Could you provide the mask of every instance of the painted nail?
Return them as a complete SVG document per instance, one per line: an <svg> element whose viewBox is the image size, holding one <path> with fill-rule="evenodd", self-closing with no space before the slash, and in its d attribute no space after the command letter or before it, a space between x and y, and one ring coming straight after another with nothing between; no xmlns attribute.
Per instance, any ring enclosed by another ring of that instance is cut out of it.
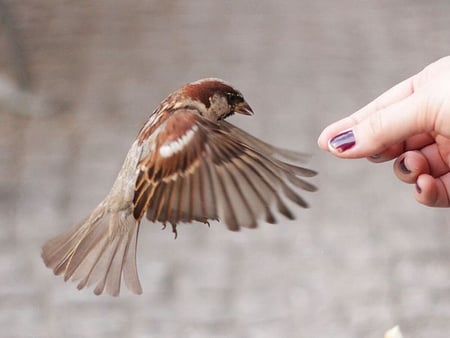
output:
<svg viewBox="0 0 450 338"><path fill-rule="evenodd" d="M416 190L419 194L423 191L422 190L417 182L416 182L415 186Z"/></svg>
<svg viewBox="0 0 450 338"><path fill-rule="evenodd" d="M355 139L354 135L353 130L350 129L339 134L329 140L329 147L331 147L339 152L343 152L351 148L355 145Z"/></svg>
<svg viewBox="0 0 450 338"><path fill-rule="evenodd" d="M405 162L405 158L404 158L400 160L399 165L400 170L405 174L410 174L411 172L411 170L406 166Z"/></svg>

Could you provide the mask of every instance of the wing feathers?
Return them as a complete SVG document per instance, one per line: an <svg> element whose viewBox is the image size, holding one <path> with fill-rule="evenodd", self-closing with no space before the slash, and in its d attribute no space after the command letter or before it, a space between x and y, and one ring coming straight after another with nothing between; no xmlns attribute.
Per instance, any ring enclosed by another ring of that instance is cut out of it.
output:
<svg viewBox="0 0 450 338"><path fill-rule="evenodd" d="M311 192L317 191L317 188L313 185L301 179L296 176L291 175L287 175L286 177L290 183L291 183L295 186L304 190Z"/></svg>
<svg viewBox="0 0 450 338"><path fill-rule="evenodd" d="M236 168L247 183L248 187L248 191L245 193L249 201L252 201L252 208L254 211L255 218L258 219L258 215L265 215L266 222L271 223L275 223L276 221L270 209L271 200L267 197L270 196L270 189L267 189L266 182L261 180L261 178L254 172L252 167L247 165L245 162L239 162L235 159L236 164Z"/></svg>
<svg viewBox="0 0 450 338"><path fill-rule="evenodd" d="M207 212L204 216L210 219L216 220L218 216L217 206L218 204L216 188L213 181L213 175L210 166L205 163L199 167L201 175L204 179L204 189L203 191L205 204L205 208Z"/></svg>
<svg viewBox="0 0 450 338"><path fill-rule="evenodd" d="M218 167L214 169L216 170L215 175L213 175L214 184L216 193L215 197L218 202L219 209L218 210L218 215L219 219L224 221L230 230L235 231L239 230L239 227L228 192L225 186L225 183L223 179L224 171L224 167Z"/></svg>
<svg viewBox="0 0 450 338"><path fill-rule="evenodd" d="M259 219L262 218L269 223L276 223L272 208L292 220L294 216L285 203L285 198L303 207L307 207L305 200L297 194L294 188L298 188L308 191L314 191L316 187L300 178L314 176L315 171L284 162L273 156L278 155L290 160L306 159L303 154L274 147L223 121L213 122L189 112L179 112L168 118L166 129L173 133L161 132L153 141L155 145L154 150L141 160L139 173L134 199L135 208L139 210L134 216L142 215L146 211L148 220L176 225L180 222L200 221L205 223L210 219L220 219L232 230L237 230L241 227L256 227ZM158 156L160 147L164 147L163 156ZM176 130L180 130L179 135L173 134Z"/></svg>
<svg viewBox="0 0 450 338"><path fill-rule="evenodd" d="M220 121L221 125L223 125L230 133L232 135L238 139L243 143L247 145L253 149L267 156L279 155L287 160L298 162L304 162L309 159L310 155L303 153L291 150L276 147L265 142L259 139L239 128L233 125L226 121Z"/></svg>
<svg viewBox="0 0 450 338"><path fill-rule="evenodd" d="M236 195L235 202L236 206L235 209L238 213L238 219L239 225L245 227L254 228L257 226L257 222L258 215L262 213L253 211L259 208L257 197L252 186L247 182L233 162L231 162L226 165L228 174L231 181L230 187L235 188L237 196Z"/></svg>

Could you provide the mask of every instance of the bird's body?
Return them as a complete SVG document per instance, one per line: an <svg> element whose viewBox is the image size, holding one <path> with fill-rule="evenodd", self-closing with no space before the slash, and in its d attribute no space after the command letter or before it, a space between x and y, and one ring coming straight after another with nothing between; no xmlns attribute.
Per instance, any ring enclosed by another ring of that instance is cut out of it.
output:
<svg viewBox="0 0 450 338"><path fill-rule="evenodd" d="M275 208L289 219L295 218L283 201L284 196L302 207L307 206L303 199L294 192L293 187L314 191L315 187L297 176L314 176L314 171L283 162L278 157L294 160L301 159L302 155L294 152L274 147L250 135L223 119L234 113L253 114L250 106L245 102L241 93L219 79L205 79L186 85L172 94L158 106L140 131L137 139L132 145L110 193L84 221L44 245L42 254L45 264L58 275L62 274L67 279L79 280L78 289L96 284L94 292L98 295L105 290L112 295L119 295L122 276L128 288L139 295L142 291L136 268L136 246L140 222L145 214L150 221L171 225L175 234L177 224L184 222L218 220L223 221L231 231L243 227L254 228L261 218L270 223L277 222L271 209Z"/></svg>

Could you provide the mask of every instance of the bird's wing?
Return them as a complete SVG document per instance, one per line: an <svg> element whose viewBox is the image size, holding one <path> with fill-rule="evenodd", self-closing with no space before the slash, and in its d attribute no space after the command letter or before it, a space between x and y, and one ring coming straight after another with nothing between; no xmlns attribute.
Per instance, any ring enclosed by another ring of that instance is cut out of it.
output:
<svg viewBox="0 0 450 338"><path fill-rule="evenodd" d="M267 156L274 156L284 158L284 159L299 162L306 162L310 157L310 155L306 153L291 150L277 147L267 143L257 138L243 130L226 121L220 121L220 124L229 131L229 133L247 145L256 149ZM317 172L307 169L305 171L305 176L308 176L307 172L310 172L309 176L314 176Z"/></svg>
<svg viewBox="0 0 450 338"><path fill-rule="evenodd" d="M135 188L134 203L134 217L139 220L146 213L149 220L175 225L180 222L203 221L219 219L224 222L230 230L237 230L241 227L256 227L259 219L263 218L270 223L277 222L271 210L275 205L279 212L292 220L293 215L286 205L284 196L302 207L307 207L306 202L294 191L293 186L312 191L316 188L297 176L313 176L313 171L286 163L274 158L266 148L260 146L256 138L249 140L237 134L235 130L222 122L215 123L191 112L179 110L166 120L165 125L153 139L153 151L141 160L138 166L139 173Z"/></svg>

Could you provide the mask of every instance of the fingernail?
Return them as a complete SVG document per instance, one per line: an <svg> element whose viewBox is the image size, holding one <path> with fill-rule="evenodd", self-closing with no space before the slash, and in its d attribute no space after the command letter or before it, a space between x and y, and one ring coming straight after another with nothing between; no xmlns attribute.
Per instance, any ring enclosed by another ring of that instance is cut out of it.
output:
<svg viewBox="0 0 450 338"><path fill-rule="evenodd" d="M354 135L353 130L350 129L339 134L329 140L329 147L331 147L339 152L343 152L351 148L355 145L355 139Z"/></svg>
<svg viewBox="0 0 450 338"><path fill-rule="evenodd" d="M407 167L405 162L405 158L403 158L399 163L399 167L401 171L405 174L410 174L411 172L411 170Z"/></svg>
<svg viewBox="0 0 450 338"><path fill-rule="evenodd" d="M419 194L423 191L422 190L417 182L416 182L415 186L416 190Z"/></svg>

